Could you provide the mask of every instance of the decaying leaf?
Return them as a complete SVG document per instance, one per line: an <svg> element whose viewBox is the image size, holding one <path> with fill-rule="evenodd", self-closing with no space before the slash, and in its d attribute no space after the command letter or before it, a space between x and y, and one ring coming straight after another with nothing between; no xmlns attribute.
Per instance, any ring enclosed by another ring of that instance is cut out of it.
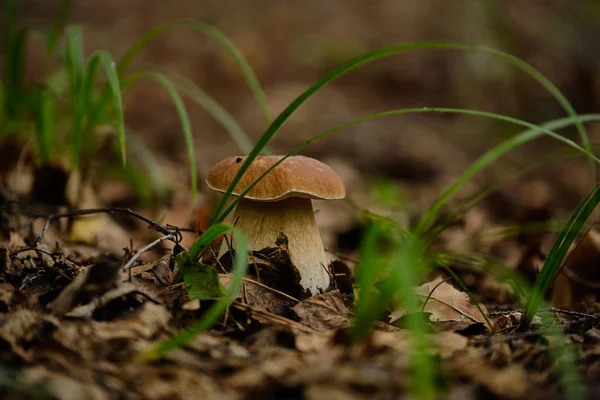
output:
<svg viewBox="0 0 600 400"><path fill-rule="evenodd" d="M454 359L453 367L455 374L469 378L479 385L483 386L492 393L500 398L515 399L525 398L530 386L528 380L527 373L521 364L513 364L504 368L498 368L494 366L488 361L485 360L481 351L472 351Z"/></svg>
<svg viewBox="0 0 600 400"><path fill-rule="evenodd" d="M303 324L308 326L317 331L328 331L334 329L345 328L351 325L351 313L345 305L343 298L345 296L336 290L311 297L301 302L292 308Z"/></svg>
<svg viewBox="0 0 600 400"><path fill-rule="evenodd" d="M183 279L187 288L188 295L191 300L196 299L205 299L216 298L221 295L221 289L219 281L219 276L214 266L206 265L195 261L191 259L189 253L183 252L176 257L176 261L180 270L183 275Z"/></svg>
<svg viewBox="0 0 600 400"><path fill-rule="evenodd" d="M48 305L48 308L57 315L61 315L66 313L78 305L85 304L102 295L117 284L119 276L120 265L120 261L112 257L105 257L100 259L93 265L87 268L82 272L68 285L64 288L55 300Z"/></svg>
<svg viewBox="0 0 600 400"><path fill-rule="evenodd" d="M289 315L292 307L299 302L298 300L278 290L249 278L244 278L240 291L241 299L247 304L253 307L254 310L261 310L278 315ZM231 279L231 275L221 275L221 282L227 282Z"/></svg>
<svg viewBox="0 0 600 400"><path fill-rule="evenodd" d="M415 289L415 294L424 301L430 296L424 308L424 312L430 313L429 319L438 330L450 330L457 331L462 330L474 324L483 324L484 328L489 330L482 315L475 305L471 302L467 294L458 290L448 283L443 281L441 277L437 278L420 286ZM390 322L396 321L401 317L406 314L405 310L401 309L394 312L390 315ZM482 311L487 314L487 309L481 304Z"/></svg>
<svg viewBox="0 0 600 400"><path fill-rule="evenodd" d="M441 358L446 359L451 357L457 352L466 349L468 344L468 338L454 332L441 332L433 334L426 335L432 345L430 350L434 353L439 354ZM385 347L399 351L408 351L411 347L411 332L406 330L401 331L391 332L374 331L369 341L371 346L376 347Z"/></svg>
<svg viewBox="0 0 600 400"><path fill-rule="evenodd" d="M72 377L54 372L43 366L37 366L23 370L23 381L30 385L40 384L46 394L50 394L55 398L63 400L78 400L82 399L97 400L107 400L110 398L107 393L98 386L94 384L86 383L79 381Z"/></svg>

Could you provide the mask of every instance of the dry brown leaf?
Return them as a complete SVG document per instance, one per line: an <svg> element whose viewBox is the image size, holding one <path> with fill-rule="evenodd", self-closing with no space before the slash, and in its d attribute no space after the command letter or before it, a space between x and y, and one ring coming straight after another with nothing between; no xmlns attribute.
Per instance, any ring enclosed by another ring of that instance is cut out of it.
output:
<svg viewBox="0 0 600 400"><path fill-rule="evenodd" d="M292 309L300 319L301 323L314 329L322 332L340 328L344 328L351 325L351 313L345 305L343 300L344 296L339 291L335 290L315 296L309 298L296 305Z"/></svg>
<svg viewBox="0 0 600 400"><path fill-rule="evenodd" d="M470 378L476 383L483 386L499 398L516 399L524 398L529 390L529 383L527 375L522 365L518 364L513 364L505 368L497 368L484 359L482 352L470 352L454 360L453 367L457 374L461 376Z"/></svg>
<svg viewBox="0 0 600 400"><path fill-rule="evenodd" d="M489 330L485 320L480 312L477 308L470 300L467 294L458 290L448 283L444 282L441 277L437 277L433 281L425 283L415 289L415 294L424 301L431 294L425 306L423 311L431 314L429 320L440 330L452 330L456 331L464 329L474 324L481 323ZM390 315L390 322L396 321L401 317L406 314L405 310L401 309L394 312ZM482 304L480 304L482 311L487 314L487 308Z"/></svg>
<svg viewBox="0 0 600 400"><path fill-rule="evenodd" d="M452 332L441 332L432 334L426 336L434 345L431 350L437 354L443 359L449 358L458 351L466 349L468 344L468 339L462 335ZM402 352L409 350L411 345L411 338L412 332L404 330L395 332L374 331L370 340L370 344L375 347L385 347Z"/></svg>
<svg viewBox="0 0 600 400"><path fill-rule="evenodd" d="M71 323L62 322L51 336L54 340L80 357L84 360L93 361L112 352L112 357L116 357L116 352L124 348L126 352L123 357L128 358L133 356L133 352L148 344L159 332L169 330L169 322L172 317L165 307L149 302L143 305L139 310L125 318L106 322L90 320L83 324L76 320ZM127 347L123 345L123 341L131 341Z"/></svg>
<svg viewBox="0 0 600 400"><path fill-rule="evenodd" d="M140 398L151 400L176 399L186 400L209 399L219 400L232 398L232 393L229 393L215 381L215 379L197 371L171 365L166 365L156 368L136 368L135 375L131 381L132 385L129 389L129 392L133 392L140 393Z"/></svg>
<svg viewBox="0 0 600 400"><path fill-rule="evenodd" d="M38 384L42 384L45 392L52 394L56 398L62 400L78 400L82 399L91 400L109 400L108 394L98 386L92 384L80 382L73 378L65 375L50 371L43 366L37 366L23 370L23 379L28 385Z"/></svg>
<svg viewBox="0 0 600 400"><path fill-rule="evenodd" d="M295 345L297 350L304 353L317 352L321 351L331 344L332 339L334 335L334 330L329 332L321 332L310 334L297 334L295 338Z"/></svg>
<svg viewBox="0 0 600 400"><path fill-rule="evenodd" d="M119 276L120 264L112 258L107 257L99 260L93 265L85 269L61 291L57 298L50 303L47 307L55 314L62 315L68 312L80 304L85 304L102 295L116 285Z"/></svg>
<svg viewBox="0 0 600 400"><path fill-rule="evenodd" d="M47 330L51 326L58 326L59 322L55 317L38 313L27 309L22 309L8 314L6 319L4 319L0 325L0 338L9 344L12 351L21 358L27 360L31 360L32 352L28 343L36 340L37 336L42 333L41 327L45 325Z"/></svg>

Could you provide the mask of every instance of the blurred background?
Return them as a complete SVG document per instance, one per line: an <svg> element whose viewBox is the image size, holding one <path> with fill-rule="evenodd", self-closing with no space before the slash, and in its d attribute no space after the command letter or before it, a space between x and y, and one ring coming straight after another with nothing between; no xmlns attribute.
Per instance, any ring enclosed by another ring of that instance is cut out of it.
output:
<svg viewBox="0 0 600 400"><path fill-rule="evenodd" d="M353 57L386 46L415 41L442 40L489 46L512 54L531 64L560 88L579 113L594 113L600 99L600 2L595 0L530 0L526 1L462 0L342 1L142 0L74 0L67 23L82 24L86 56L96 49L108 50L117 61L135 40L159 23L190 17L210 23L227 35L249 61L264 88L272 117L319 78ZM448 107L474 109L507 115L538 124L567 116L554 97L528 75L503 61L485 54L447 50L419 50L378 60L342 77L317 94L295 114L270 144L274 152L282 155L311 137L337 125L368 114L407 107ZM350 199L360 205L376 207L370 195L379 182L391 183L412 210L423 210L441 191L445 185L479 155L522 129L513 125L480 117L430 113L387 117L351 127L310 146L302 153L328 162L347 182ZM192 29L175 29L148 46L134 63L134 68L155 67L185 75L225 107L256 142L266 127L256 102L233 61L211 41ZM155 155L170 184L176 187L174 204L190 203L185 143L177 113L168 95L152 81L140 81L125 93L126 123L143 138ZM588 189L589 177L583 160L564 163L552 163L508 184L485 203L492 219L519 219L533 209L569 213ZM210 166L225 157L242 153L222 127L199 106L186 102L192 120L202 200L208 211L213 198L204 185L203 177ZM541 139L508 156L472 182L471 189L496 178L509 166L524 165L563 146L550 139ZM20 0L18 24L43 31L50 28L59 9L60 0ZM32 72L43 53L36 50L34 35L28 54ZM587 126L593 141L600 134L596 125ZM566 129L566 135L578 141L575 129ZM353 225L345 220L343 232Z"/></svg>

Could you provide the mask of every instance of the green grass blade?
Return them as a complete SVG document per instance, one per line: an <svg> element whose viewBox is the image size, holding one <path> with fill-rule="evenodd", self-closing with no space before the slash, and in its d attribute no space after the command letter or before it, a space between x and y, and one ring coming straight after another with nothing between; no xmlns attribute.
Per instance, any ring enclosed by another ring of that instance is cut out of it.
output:
<svg viewBox="0 0 600 400"><path fill-rule="evenodd" d="M193 136L190 122L187 110L181 97L169 79L159 72L147 71L146 74L157 82L170 96L178 113L185 139L188 156L191 181L192 199L193 203L195 204L198 195L197 184L197 171Z"/></svg>
<svg viewBox="0 0 600 400"><path fill-rule="evenodd" d="M435 201L423 217L417 229L418 232L424 232L431 227L431 225L439 215L443 207L457 194L460 189L482 170L486 168L502 156L512 150L540 136L541 132L539 129L559 129L569 125L575 124L582 119L586 121L596 121L600 119L600 114L592 114L581 117L575 119L571 117L550 122L539 127L526 130L501 143L481 156L467 167L464 172L451 183ZM589 157L590 154L585 152ZM592 152L591 157L594 157Z"/></svg>
<svg viewBox="0 0 600 400"><path fill-rule="evenodd" d="M37 94L38 98L38 102L36 110L35 121L36 132L40 156L43 163L49 162L51 158L51 141L53 136L54 122L54 110L52 106L52 97L48 89L44 90L40 90Z"/></svg>
<svg viewBox="0 0 600 400"><path fill-rule="evenodd" d="M419 275L424 271L423 258L423 247L419 240L413 236L409 236L402 242L395 245L395 253L392 257L390 276L383 282L380 294L382 298L378 303L385 304L385 300L398 299L396 306L402 306L410 316L420 312L417 298L414 293L414 289L417 285ZM414 369L415 379L412 383L414 393L416 398L434 398L436 390L434 362L429 352L430 344L425 335L427 331L425 323L420 317L412 318L408 317L408 326L414 334L411 338L412 342L412 353L411 362ZM380 310L371 310L375 314Z"/></svg>
<svg viewBox="0 0 600 400"><path fill-rule="evenodd" d="M214 41L227 52L239 68L242 73L244 78L255 98L259 106L264 119L268 125L271 121L265 94L254 72L248 62L234 44L224 34L214 27L201 21L185 20L181 21L168 22L160 25L147 32L135 43L128 50L118 64L118 72L124 73L136 56L150 43L158 37L175 28L184 27L195 29Z"/></svg>
<svg viewBox="0 0 600 400"><path fill-rule="evenodd" d="M358 286L358 300L356 303L354 315L354 327L352 331L352 337L354 342L366 339L370 333L373 321L378 319L383 315L375 315L372 309L373 307L377 310L383 309L384 305L379 306L373 306L372 303L375 297L372 292L377 280L377 277L384 263L378 253L377 247L378 241L382 235L380 225L374 221L370 221L361 242L356 282Z"/></svg>
<svg viewBox="0 0 600 400"><path fill-rule="evenodd" d="M572 214L567 223L555 241L551 250L537 279L530 297L522 320L521 329L526 329L537 311L544 297L560 271L564 259L570 247L579 234L600 201L600 185L596 185L590 193L585 197Z"/></svg>
<svg viewBox="0 0 600 400"><path fill-rule="evenodd" d="M137 155L137 158L146 171L145 180L149 178L151 186L156 194L162 199L167 190L167 184L159 163L154 154L141 137L134 131L130 129L127 129L127 133L130 143L131 151Z"/></svg>
<svg viewBox="0 0 600 400"><path fill-rule="evenodd" d="M230 226L223 224L217 224L208 228L195 242L192 246L189 252L191 260L197 261L201 254L204 249L213 241L220 236L224 234L230 230Z"/></svg>
<svg viewBox="0 0 600 400"><path fill-rule="evenodd" d="M494 56L515 66L530 75L552 94L574 120L582 137L582 141L589 154L589 159L592 160L592 149L585 128L579 119L572 106L556 86L529 64L510 54L483 46L473 46L460 43L442 42L421 42L403 44L384 48L367 53L353 59L328 74L294 99L274 120L260 139L253 150L246 159L217 207L216 216L220 213L231 195L234 189L251 163L295 111L319 90L334 80L364 64L369 62L409 51L429 49L447 49L482 52ZM218 219L213 219L212 223L216 223Z"/></svg>
<svg viewBox="0 0 600 400"><path fill-rule="evenodd" d="M82 34L82 30L80 26L69 26L66 30L67 41L66 62L70 92L73 104L73 110L72 141L73 145L72 152L72 162L75 167L79 166L81 150L81 144L83 132L83 123L86 110L85 101L85 95L82 91L84 68L83 41Z"/></svg>
<svg viewBox="0 0 600 400"><path fill-rule="evenodd" d="M5 113L9 120L17 118L21 112L21 108L26 105L23 84L24 84L25 56L28 32L27 28L16 32L9 31L7 41L7 50L5 72L4 82L5 86L4 91L4 97Z"/></svg>
<svg viewBox="0 0 600 400"><path fill-rule="evenodd" d="M180 120L186 143L186 147L188 154L193 202L197 200L197 171L193 136L191 128L191 124L187 110L183 101L179 93L172 82L163 74L159 72L151 70L138 71L127 76L121 82L120 90L124 90L129 87L134 83L144 78L150 78L159 84L167 93L172 99ZM102 103L103 99L98 102Z"/></svg>
<svg viewBox="0 0 600 400"><path fill-rule="evenodd" d="M71 0L62 0L60 5L58 14L53 21L53 25L48 37L46 45L45 62L46 68L50 58L57 46L59 37L63 29L64 29L66 20L71 7Z"/></svg>
<svg viewBox="0 0 600 400"><path fill-rule="evenodd" d="M235 257L233 278L227 290L226 294L219 299L206 313L201 320L189 329L180 332L174 336L159 343L143 353L137 359L141 361L146 361L158 359L162 355L170 351L183 346L199 334L205 331L214 325L225 312L230 304L238 293L243 278L247 272L248 245L246 239L241 231L234 227L221 224L213 225L212 230L207 230L201 237L203 243L210 243L220 235L228 231L232 231L234 239L236 243L236 253Z"/></svg>
<svg viewBox="0 0 600 400"><path fill-rule="evenodd" d="M114 106L119 143L123 165L126 163L126 140L123 105L120 84L120 80L115 67L115 63L111 56L106 51L96 51L89 58L85 86L85 93L82 94L84 105L84 110L87 111L91 102L91 96L95 73L98 63L102 64L112 95L112 99Z"/></svg>
<svg viewBox="0 0 600 400"><path fill-rule="evenodd" d="M206 110L210 115L222 125L236 143L243 154L247 154L251 152L254 146L248 135L237 122L224 108L205 92L191 81L181 75L170 73L168 75L179 91L188 96L196 103ZM270 151L266 150L262 153L270 154Z"/></svg>
<svg viewBox="0 0 600 400"><path fill-rule="evenodd" d="M509 183L513 182L517 179L530 173L533 171L546 166L559 164L563 162L581 158L581 154L570 148L548 154L536 159L528 160L523 164L503 172L491 182L485 184L475 192L461 199L460 203L452 207L441 221L436 221L434 226L429 231L432 236L436 236L458 221L471 209L491 194L499 190ZM548 230L549 226L546 222L538 225L538 233L541 232L541 226ZM564 221L560 225L559 231L564 225ZM514 226L513 230L518 229Z"/></svg>
<svg viewBox="0 0 600 400"><path fill-rule="evenodd" d="M425 215L417 230L418 234L423 233L428 225L435 220L441 209L460 188L483 169L505 154L524 144L545 134L565 143L584 154L589 155L588 151L570 140L553 132L549 129L520 120L502 115L473 110L426 107L422 108L415 108L395 110L369 115L343 124L315 136L290 152L280 160L269 168L260 176L245 190L223 211L225 205L227 201L226 195L231 193L239 180L234 179L232 183L218 205L213 218L213 223L220 223L232 211L242 197L247 193L265 176L287 158L298 153L311 144L347 127L378 118L394 115L431 112L452 113L485 117L509 122L529 129L503 142L471 164L459 178L457 178ZM250 165L246 160L235 177L240 178ZM255 148L252 153L255 158L258 154ZM598 158L592 155L595 162L600 162Z"/></svg>

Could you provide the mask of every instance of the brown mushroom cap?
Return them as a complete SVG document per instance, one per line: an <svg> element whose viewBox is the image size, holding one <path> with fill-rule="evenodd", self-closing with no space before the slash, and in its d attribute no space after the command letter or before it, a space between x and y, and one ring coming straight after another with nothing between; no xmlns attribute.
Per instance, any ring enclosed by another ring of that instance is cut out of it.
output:
<svg viewBox="0 0 600 400"><path fill-rule="evenodd" d="M341 199L345 197L345 188L339 176L327 165L317 160L303 156L291 156L284 161L270 172L249 191L244 197L255 201L279 201L291 197L298 197L312 199L322 199L326 200ZM206 182L211 189L221 192L225 192L244 162L245 157L229 157L214 165L209 172L206 178ZM237 196L244 191L247 187L270 167L284 156L258 156L252 163L232 193Z"/></svg>

